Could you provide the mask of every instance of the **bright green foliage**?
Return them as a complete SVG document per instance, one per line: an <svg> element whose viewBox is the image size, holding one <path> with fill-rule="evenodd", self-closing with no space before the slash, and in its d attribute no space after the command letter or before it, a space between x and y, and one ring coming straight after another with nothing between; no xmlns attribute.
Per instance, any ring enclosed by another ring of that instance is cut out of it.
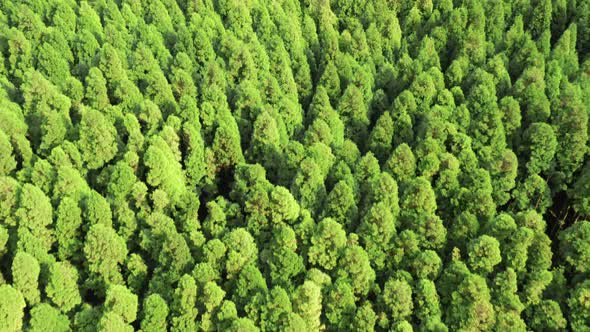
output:
<svg viewBox="0 0 590 332"><path fill-rule="evenodd" d="M531 325L534 329L539 330L543 330L558 331L564 329L566 326L566 322L567 322L562 313L562 311L558 303L552 300L545 300L533 307L531 317L532 315L532 320Z"/></svg>
<svg viewBox="0 0 590 332"><path fill-rule="evenodd" d="M91 108L87 108L83 110L80 124L78 146L83 158L89 169L96 169L101 167L106 163L113 159L118 150L117 146L116 137L117 133L115 128L111 122L101 112Z"/></svg>
<svg viewBox="0 0 590 332"><path fill-rule="evenodd" d="M480 276L473 274L469 274L456 286L456 290L452 292L451 301L449 306L446 310L449 321L449 328L453 329L476 330L482 330L491 329L495 322L495 312L493 306L490 302L491 297L485 279Z"/></svg>
<svg viewBox="0 0 590 332"><path fill-rule="evenodd" d="M338 273L339 277L343 278L349 282L355 295L366 294L375 280L375 272L370 265L369 256L362 247L356 245L346 248L339 262L341 268L339 269Z"/></svg>
<svg viewBox="0 0 590 332"><path fill-rule="evenodd" d="M48 254L53 242L52 232L48 227L52 222L52 217L53 209L48 197L36 186L29 184L25 184L20 193L20 206L15 213L18 223L18 241L17 245L19 249L30 254L34 257L41 263L52 260Z"/></svg>
<svg viewBox="0 0 590 332"><path fill-rule="evenodd" d="M57 262L52 264L49 270L49 279L45 291L48 297L61 311L66 313L70 311L79 304L81 303L81 295L77 285L78 279L78 273L76 269L67 262Z"/></svg>
<svg viewBox="0 0 590 332"><path fill-rule="evenodd" d="M169 312L168 306L162 297L156 293L148 296L144 302L143 307L143 317L141 321L141 327L142 331L146 332L150 332L161 331L166 330L167 326L166 320Z"/></svg>
<svg viewBox="0 0 590 332"><path fill-rule="evenodd" d="M572 290L568 299L567 303L570 313L568 318L570 325L573 330L585 330L590 328L589 319L590 321L590 315L587 309L587 299L590 292L590 281L586 280L586 281L580 283Z"/></svg>
<svg viewBox="0 0 590 332"><path fill-rule="evenodd" d="M320 317L322 309L322 298L321 289L317 284L312 281L305 281L296 291L293 297L293 308L294 312L300 315L306 323L307 330L316 330L320 328Z"/></svg>
<svg viewBox="0 0 590 332"><path fill-rule="evenodd" d="M96 289L101 289L110 283L122 283L122 277L120 273L119 266L124 260L127 255L127 248L123 239L118 236L112 228L101 224L95 224L88 230L84 247L85 262L91 277L87 282L94 287L99 287Z"/></svg>
<svg viewBox="0 0 590 332"><path fill-rule="evenodd" d="M565 230L560 235L560 249L562 256L567 264L575 270L582 273L587 272L590 265L590 222L586 221L580 221Z"/></svg>
<svg viewBox="0 0 590 332"><path fill-rule="evenodd" d="M348 283L339 279L330 287L324 300L325 302L325 315L331 327L337 329L346 329L352 322L356 308L354 295L352 289Z"/></svg>
<svg viewBox="0 0 590 332"><path fill-rule="evenodd" d="M28 305L32 306L36 304L40 301L40 294L38 282L39 282L40 266L37 260L31 255L25 252L18 251L12 262L12 267L13 283L15 287L24 297Z"/></svg>
<svg viewBox="0 0 590 332"><path fill-rule="evenodd" d="M2 155L2 159L0 161L0 175L7 175L16 168L16 161L13 155L13 148L11 144L8 136L0 129L0 155Z"/></svg>
<svg viewBox="0 0 590 332"><path fill-rule="evenodd" d="M471 241L468 246L469 265L472 270L481 273L488 273L492 271L495 265L499 264L502 259L500 253L500 244L494 237L483 235L482 236Z"/></svg>
<svg viewBox="0 0 590 332"><path fill-rule="evenodd" d="M147 175L147 183L155 187L160 188L167 193L171 200L175 203L179 201L185 189L184 180L184 174L181 167L176 158L172 149L162 137L156 136L146 151L144 157L144 165L150 169Z"/></svg>
<svg viewBox="0 0 590 332"><path fill-rule="evenodd" d="M171 307L171 331L179 331L196 330L196 323L195 321L198 311L195 307L197 296L197 287L194 278L189 275L184 275L179 281L176 289Z"/></svg>
<svg viewBox="0 0 590 332"><path fill-rule="evenodd" d="M552 127L545 123L534 123L530 125L525 134L529 143L528 145L530 150L530 158L526 165L529 172L535 174L548 170L551 166L550 160L553 160L557 146L557 142Z"/></svg>
<svg viewBox="0 0 590 332"><path fill-rule="evenodd" d="M40 303L32 308L30 314L31 315L30 322L30 331L40 332L44 331L63 332L72 331L68 317L60 312L57 308L53 307L49 304L45 303Z"/></svg>
<svg viewBox="0 0 590 332"><path fill-rule="evenodd" d="M412 289L409 283L404 280L390 279L385 283L382 296L383 296L383 301L393 321L399 321L409 316L412 312L413 308L412 293Z"/></svg>
<svg viewBox="0 0 590 332"><path fill-rule="evenodd" d="M295 1L163 0L37 1L1 1L0 12L0 331L302 331L590 331L588 301L590 254L590 168L588 137L590 86L590 0L439 0L351 0Z"/></svg>
<svg viewBox="0 0 590 332"><path fill-rule="evenodd" d="M113 312L105 312L100 319L97 326L95 327L97 331L102 332L112 331L116 331L129 332L134 331L134 329L131 325L127 324L121 316Z"/></svg>
<svg viewBox="0 0 590 332"><path fill-rule="evenodd" d="M11 286L5 284L0 286L0 326L2 330L14 332L21 330L23 326L24 309L26 304L24 298L20 292Z"/></svg>
<svg viewBox="0 0 590 332"><path fill-rule="evenodd" d="M309 249L308 255L310 263L325 268L327 271L333 269L336 265L337 261L346 242L346 235L341 225L332 219L326 218L319 222L311 239L312 246Z"/></svg>
<svg viewBox="0 0 590 332"><path fill-rule="evenodd" d="M233 276L239 272L242 268L252 262L257 258L258 250L251 235L244 229L239 228L224 236L224 243L228 249L226 262L225 265L225 269L229 276Z"/></svg>
<svg viewBox="0 0 590 332"><path fill-rule="evenodd" d="M120 285L112 285L107 289L104 307L106 312L109 312L117 314L121 316L125 322L129 323L134 322L137 316L138 302L137 296L124 286Z"/></svg>

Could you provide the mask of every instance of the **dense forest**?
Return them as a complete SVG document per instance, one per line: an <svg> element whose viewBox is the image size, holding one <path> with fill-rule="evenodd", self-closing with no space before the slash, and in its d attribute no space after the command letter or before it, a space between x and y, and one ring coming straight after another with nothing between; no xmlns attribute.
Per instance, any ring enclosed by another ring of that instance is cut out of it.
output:
<svg viewBox="0 0 590 332"><path fill-rule="evenodd" d="M590 108L590 0L19 0L0 0L0 331L243 331L590 331L590 221L590 161L588 127Z"/></svg>

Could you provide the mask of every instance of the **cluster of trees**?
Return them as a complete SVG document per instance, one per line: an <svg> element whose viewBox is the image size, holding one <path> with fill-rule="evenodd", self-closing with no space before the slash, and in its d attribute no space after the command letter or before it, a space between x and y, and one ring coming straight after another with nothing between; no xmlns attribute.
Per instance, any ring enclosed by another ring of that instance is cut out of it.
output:
<svg viewBox="0 0 590 332"><path fill-rule="evenodd" d="M527 331L590 330L590 221L590 166L588 122L590 107L590 0L357 0L266 1L210 0L29 0L0 2L0 331L324 331Z"/></svg>

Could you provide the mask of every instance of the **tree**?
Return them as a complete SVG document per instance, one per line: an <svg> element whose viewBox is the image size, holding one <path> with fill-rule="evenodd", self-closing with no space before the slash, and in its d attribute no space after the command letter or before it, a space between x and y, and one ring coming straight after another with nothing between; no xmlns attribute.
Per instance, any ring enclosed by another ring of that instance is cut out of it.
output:
<svg viewBox="0 0 590 332"><path fill-rule="evenodd" d="M30 254L41 263L51 262L52 258L48 253L53 243L52 231L47 227L53 222L52 217L53 210L49 198L36 186L29 184L25 184L20 193L19 207L15 214L19 225L17 230L18 238L17 248Z"/></svg>
<svg viewBox="0 0 590 332"><path fill-rule="evenodd" d="M311 246L308 252L308 259L311 264L322 267L327 270L331 270L335 267L342 250L346 243L346 234L341 225L332 219L328 218L325 218L318 223L314 232L311 238Z"/></svg>
<svg viewBox="0 0 590 332"><path fill-rule="evenodd" d="M391 148L394 129L394 125L393 120L389 112L384 112L378 119L376 123L369 136L368 144L369 150L371 150L380 161L385 161L389 156L389 152Z"/></svg>
<svg viewBox="0 0 590 332"><path fill-rule="evenodd" d="M86 89L85 98L87 105L97 110L103 110L111 104L108 97L108 93L106 85L106 81L101 70L96 67L91 67L85 79Z"/></svg>
<svg viewBox="0 0 590 332"><path fill-rule="evenodd" d="M195 322L198 311L195 306L197 299L197 286L193 277L185 274L185 275L181 277L175 290L173 301L171 307L171 331L178 331L195 330L197 326Z"/></svg>
<svg viewBox="0 0 590 332"><path fill-rule="evenodd" d="M552 128L549 124L541 122L542 123L534 123L529 126L525 132L525 140L528 144L529 154L530 155L529 160L526 165L528 170L531 174L538 174L549 169L551 166L557 147L557 141Z"/></svg>
<svg viewBox="0 0 590 332"><path fill-rule="evenodd" d="M395 232L395 219L391 210L391 205L384 202L378 202L371 207L361 222L357 231L372 262L378 270L382 269L385 263L386 256L390 241Z"/></svg>
<svg viewBox="0 0 590 332"><path fill-rule="evenodd" d="M334 284L330 286L324 299L325 303L324 306L325 315L328 321L328 326L335 329L346 329L352 324L356 310L355 299L351 286L345 281L341 280L337 280Z"/></svg>
<svg viewBox="0 0 590 332"><path fill-rule="evenodd" d="M422 322L426 322L430 320L438 320L440 321L442 313L440 306L440 302L435 283L431 280L424 279L420 279L414 288L415 290L414 302L416 315ZM423 323L423 326L428 325L427 323Z"/></svg>
<svg viewBox="0 0 590 332"><path fill-rule="evenodd" d="M340 180L333 188L328 195L324 206L323 216L331 218L340 224L349 227L355 223L358 213L358 209L356 203L355 193L350 184L343 180Z"/></svg>
<svg viewBox="0 0 590 332"><path fill-rule="evenodd" d="M148 296L145 300L143 307L143 317L141 321L141 327L142 331L148 332L155 331L162 331L167 329L167 324L166 322L169 311L168 306L162 297L159 294L155 293Z"/></svg>
<svg viewBox="0 0 590 332"><path fill-rule="evenodd" d="M177 205L186 189L184 173L182 167L168 143L160 136L154 136L144 155L144 164L149 170L147 174L147 183L152 186L160 188L167 193L173 203Z"/></svg>
<svg viewBox="0 0 590 332"><path fill-rule="evenodd" d="M272 239L269 248L260 254L268 257L266 261L270 270L270 276L273 284L278 285L289 290L291 285L291 280L296 276L305 270L302 257L297 254L297 241L295 233L291 227L285 225L277 227L273 232Z"/></svg>
<svg viewBox="0 0 590 332"><path fill-rule="evenodd" d="M223 112L219 117L217 121L218 125L216 130L211 148L210 148L208 164L209 172L216 173L222 170L235 165L244 160L240 142L241 142L239 131L235 119L227 112Z"/></svg>
<svg viewBox="0 0 590 332"><path fill-rule="evenodd" d="M26 304L24 298L21 293L10 285L5 284L0 286L0 327L6 331L14 331L14 332L22 330L23 325L24 311Z"/></svg>
<svg viewBox="0 0 590 332"><path fill-rule="evenodd" d="M113 312L105 312L100 318L97 325L96 329L101 332L112 331L116 331L129 332L134 331L133 326L127 324L121 316Z"/></svg>
<svg viewBox="0 0 590 332"><path fill-rule="evenodd" d="M1 128L0 130L0 152L3 157L0 161L0 175L9 175L11 171L15 169L17 165L16 161L13 155L13 148L10 141L8 136L4 132Z"/></svg>
<svg viewBox="0 0 590 332"><path fill-rule="evenodd" d="M47 296L62 312L67 313L81 303L81 296L78 287L78 271L69 262L56 262L49 267L49 279L45 289Z"/></svg>
<svg viewBox="0 0 590 332"><path fill-rule="evenodd" d="M320 329L320 316L322 312L322 299L321 288L314 281L306 281L298 287L293 296L293 311L301 316L306 323L307 328L310 330L316 330Z"/></svg>
<svg viewBox="0 0 590 332"><path fill-rule="evenodd" d="M536 305L532 308L531 321L530 325L536 330L542 330L557 331L565 328L567 323L566 319L563 317L562 310L557 302L553 300L543 300L542 302Z"/></svg>
<svg viewBox="0 0 590 332"><path fill-rule="evenodd" d="M590 238L590 222L584 221L577 222L560 233L559 237L560 241L560 251L567 264L576 271L583 273L587 272L589 265L588 259L590 259L590 247L587 242Z"/></svg>
<svg viewBox="0 0 590 332"><path fill-rule="evenodd" d="M96 169L100 168L106 163L114 158L118 150L116 138L117 132L115 128L109 120L100 112L91 108L87 108L83 110L81 120L79 127L79 134L78 147L89 169Z"/></svg>
<svg viewBox="0 0 590 332"><path fill-rule="evenodd" d="M83 250L85 257L85 264L91 277L86 281L92 288L100 291L105 289L106 285L111 283L118 284L122 283L122 277L120 273L119 265L123 263L128 252L127 247L124 240L116 234L115 230L108 226L101 224L96 224L91 226L86 236Z"/></svg>
<svg viewBox="0 0 590 332"><path fill-rule="evenodd" d="M469 265L473 271L485 274L491 272L495 266L501 262L502 258L500 254L500 244L496 238L487 235L483 235L473 240L468 244Z"/></svg>
<svg viewBox="0 0 590 332"><path fill-rule="evenodd" d="M398 183L402 184L408 181L413 178L415 173L416 167L416 159L411 149L408 144L404 143L395 148L390 158L387 161L385 165L385 170L390 172Z"/></svg>
<svg viewBox="0 0 590 332"><path fill-rule="evenodd" d="M338 277L346 281L351 285L353 293L357 296L361 296L367 294L372 287L376 277L375 272L371 266L369 257L365 250L359 245L347 246L339 262L339 268L337 272Z"/></svg>
<svg viewBox="0 0 590 332"><path fill-rule="evenodd" d="M338 104L338 111L342 116L345 125L345 133L346 137L354 141L361 146L360 142L365 142L368 135L368 128L369 122L367 106L365 104L365 99L360 89L353 85L349 85L340 98Z"/></svg>
<svg viewBox="0 0 590 332"><path fill-rule="evenodd" d="M563 178L561 181L569 182L573 174L581 165L587 150L585 147L588 139L588 133L587 126L581 125L588 121L588 116L582 103L580 102L581 98L579 90L574 86L566 84L561 93L561 99L563 110L551 118L554 127L558 145L561 147L556 153L555 157L558 171L558 177Z"/></svg>
<svg viewBox="0 0 590 332"><path fill-rule="evenodd" d="M242 268L255 261L257 257L258 250L253 238L244 228L236 228L223 237L223 242L228 249L226 256L225 269L229 278L236 276Z"/></svg>
<svg viewBox="0 0 590 332"><path fill-rule="evenodd" d="M570 311L568 319L570 327L574 330L581 330L588 329L590 325L588 322L590 318L587 310L585 301L590 290L590 283L587 279L577 285L571 292L567 302L568 307Z"/></svg>
<svg viewBox="0 0 590 332"><path fill-rule="evenodd" d="M297 202L287 188L280 186L275 186L270 194L271 214L273 223L279 223L283 221L290 223L296 220L299 215L300 208Z"/></svg>
<svg viewBox="0 0 590 332"><path fill-rule="evenodd" d="M394 322L403 320L411 314L413 309L412 293L412 289L406 280L400 280L391 278L385 283L382 296L383 297L383 301L392 320Z"/></svg>
<svg viewBox="0 0 590 332"><path fill-rule="evenodd" d="M31 255L25 252L18 251L15 256L12 263L12 273L14 286L23 296L30 307L32 307L40 301L39 280L39 276L41 269L37 260Z"/></svg>
<svg viewBox="0 0 590 332"><path fill-rule="evenodd" d="M30 312L31 317L29 330L37 332L47 331L64 332L71 331L70 323L67 316L63 314L57 309L46 303L40 303L33 307Z"/></svg>
<svg viewBox="0 0 590 332"><path fill-rule="evenodd" d="M446 310L446 318L451 329L472 329L483 330L492 328L495 322L495 312L493 306L490 302L491 296L484 278L478 275L468 273L460 282L451 296L451 301Z"/></svg>
<svg viewBox="0 0 590 332"><path fill-rule="evenodd" d="M110 285L107 291L104 306L105 311L119 315L126 323L131 323L136 320L138 305L138 298L136 294L132 293L129 289L122 285Z"/></svg>

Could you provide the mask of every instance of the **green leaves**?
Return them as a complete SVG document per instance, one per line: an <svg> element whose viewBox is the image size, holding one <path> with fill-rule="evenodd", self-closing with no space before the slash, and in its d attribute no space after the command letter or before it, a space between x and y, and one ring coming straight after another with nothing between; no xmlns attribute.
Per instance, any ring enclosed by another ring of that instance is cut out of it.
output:
<svg viewBox="0 0 590 332"><path fill-rule="evenodd" d="M22 330L23 325L24 309L26 304L24 298L20 292L11 286L6 284L0 286L0 326L2 330L14 332Z"/></svg>
<svg viewBox="0 0 590 332"><path fill-rule="evenodd" d="M153 331L389 331L588 330L587 300L590 232L590 164L587 159L588 131L590 6L586 0L484 1L390 1L386 0L278 1L105 1L2 2L0 20L0 330Z"/></svg>
<svg viewBox="0 0 590 332"><path fill-rule="evenodd" d="M89 169L97 169L101 167L106 163L113 159L118 150L116 138L117 132L115 128L112 124L101 112L91 108L88 108L83 111L79 129L79 135L78 146L83 158Z"/></svg>

